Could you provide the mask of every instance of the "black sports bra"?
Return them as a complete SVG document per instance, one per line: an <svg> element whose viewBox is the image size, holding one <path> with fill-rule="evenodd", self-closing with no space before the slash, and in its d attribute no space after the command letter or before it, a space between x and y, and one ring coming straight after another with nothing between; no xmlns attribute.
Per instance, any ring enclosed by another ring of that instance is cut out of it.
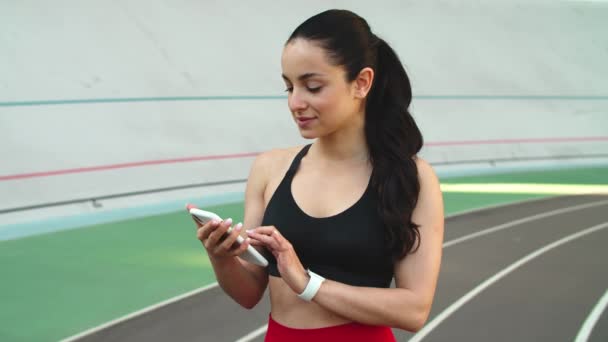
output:
<svg viewBox="0 0 608 342"><path fill-rule="evenodd" d="M377 211L375 196L369 184L362 197L348 209L336 215L323 218L315 218L308 215L297 205L291 191L292 181L302 159L308 151L311 145L307 145L299 152L267 205L261 225L274 225L293 246L304 267L326 278L351 285L389 288L393 275L393 261L386 240L382 221ZM270 275L280 277L274 256L266 252L269 263L268 270Z"/></svg>

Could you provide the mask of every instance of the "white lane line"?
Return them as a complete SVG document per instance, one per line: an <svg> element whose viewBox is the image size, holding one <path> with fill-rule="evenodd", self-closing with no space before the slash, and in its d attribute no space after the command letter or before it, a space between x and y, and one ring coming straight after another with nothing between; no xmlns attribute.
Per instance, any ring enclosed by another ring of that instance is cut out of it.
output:
<svg viewBox="0 0 608 342"><path fill-rule="evenodd" d="M434 318L409 340L409 342L419 342L431 332L435 328L452 314L477 295L484 290L502 278L526 263L548 251L576 239L603 229L608 228L608 222L597 225L567 236L543 247L527 255L484 281L448 307Z"/></svg>
<svg viewBox="0 0 608 342"><path fill-rule="evenodd" d="M591 334L592 330L596 323L599 319L602 313L608 305L608 290L607 290L592 310L582 326L575 339L575 342L587 342Z"/></svg>
<svg viewBox="0 0 608 342"><path fill-rule="evenodd" d="M72 336L66 338L61 340L60 342L70 342L75 341L87 335L93 334L109 327L120 323L126 321L135 317L152 311L164 306L181 300L186 298L206 291L214 288L219 286L217 282L201 288L196 289L187 293L177 296L156 304L152 305L140 310L127 315L108 322Z"/></svg>
<svg viewBox="0 0 608 342"><path fill-rule="evenodd" d="M444 243L443 246L445 248L462 242L508 228L525 223L536 220L556 215L593 207L600 206L608 203L608 199L601 201L594 202L563 208L546 212L541 214L538 214L526 217L489 228L454 239Z"/></svg>
<svg viewBox="0 0 608 342"><path fill-rule="evenodd" d="M217 281L205 287L200 288L167 300L153 305L111 321L97 326L77 334L66 338L59 342L71 342L90 334L92 334L104 329L146 313L161 307L200 293L218 286ZM498 204L469 210L456 213L447 217L456 217L483 211L487 209L494 209L502 206L507 207L522 203L549 200L558 197L545 197L541 198L537 198L504 204ZM249 341L255 338L266 331L267 325L264 325L242 338L242 342Z"/></svg>
<svg viewBox="0 0 608 342"><path fill-rule="evenodd" d="M267 328L267 324L255 330L241 338L235 341L236 342L248 342L253 340L266 332Z"/></svg>
<svg viewBox="0 0 608 342"><path fill-rule="evenodd" d="M217 281L207 286L184 294L153 305L111 321L92 328L76 335L70 336L60 342L71 342L90 334L92 334L109 327L133 318L139 315L144 314L153 310L203 292L207 290L218 286ZM470 214L488 209L495 209L502 206L507 207L526 202L534 202L552 199L548 197L547 198L533 199L505 204L501 204L475 209L469 211L457 213L446 218ZM444 248L460 242L463 242L472 238L490 233L497 230L508 228L503 226L510 224L510 222L502 225L487 229L483 231L474 233L448 242L444 244ZM604 201L592 202L581 205L555 210L547 213L557 214L604 204L608 203L608 199ZM265 329L266 325L253 331L256 332ZM540 215L534 215L517 221L525 220ZM500 227L500 229L495 229Z"/></svg>
<svg viewBox="0 0 608 342"><path fill-rule="evenodd" d="M603 205L608 203L608 200L603 200L579 205L550 211L545 213L530 216L486 229L457 238L444 243L442 248L446 248L475 238L481 236L489 234L500 230L509 228L523 223L548 217L577 210ZM264 333L266 325L245 336L249 336L257 332L252 339ZM532 201L539 201L539 199L535 199ZM545 198L541 200L547 200Z"/></svg>

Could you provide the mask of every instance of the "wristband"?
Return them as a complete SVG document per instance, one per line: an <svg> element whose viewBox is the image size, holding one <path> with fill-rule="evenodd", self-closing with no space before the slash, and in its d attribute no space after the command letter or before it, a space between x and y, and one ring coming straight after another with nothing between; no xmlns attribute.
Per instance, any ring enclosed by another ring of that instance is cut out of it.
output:
<svg viewBox="0 0 608 342"><path fill-rule="evenodd" d="M321 284L326 279L319 275L309 270L306 270L310 277L309 281L306 287L302 293L297 295L299 298L309 302L312 300L320 288Z"/></svg>

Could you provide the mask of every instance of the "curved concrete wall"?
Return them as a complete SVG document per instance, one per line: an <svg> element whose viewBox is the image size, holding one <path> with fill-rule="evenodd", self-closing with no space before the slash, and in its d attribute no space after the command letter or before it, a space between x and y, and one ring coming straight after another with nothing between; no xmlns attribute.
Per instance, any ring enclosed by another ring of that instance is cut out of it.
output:
<svg viewBox="0 0 608 342"><path fill-rule="evenodd" d="M304 143L290 119L282 89L279 59L284 39L304 18L330 7L349 8L365 17L375 31L395 47L411 76L415 97L412 109L429 143L421 154L435 164L480 160L605 156L608 152L608 45L606 3L580 2L523 2L480 4L445 1L408 2L398 1L325 1L292 3L264 1L171 1L85 2L63 1L44 3L30 1L0 2L0 210L181 185L245 179L254 153L276 147ZM210 193L242 189L243 183L203 190ZM184 193L163 193L157 199L182 198Z"/></svg>

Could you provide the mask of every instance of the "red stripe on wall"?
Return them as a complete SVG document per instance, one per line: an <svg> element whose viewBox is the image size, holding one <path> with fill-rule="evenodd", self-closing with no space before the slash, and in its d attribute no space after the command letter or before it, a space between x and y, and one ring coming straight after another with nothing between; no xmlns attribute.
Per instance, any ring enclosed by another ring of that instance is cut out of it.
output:
<svg viewBox="0 0 608 342"><path fill-rule="evenodd" d="M250 153L246 153L226 155L221 155L205 156L181 158L161 160L155 160L136 162L116 164L88 167L60 170L48 171L14 175L0 176L0 181L4 181L31 178L36 178L61 175L79 173L93 172L136 167L167 164L172 164L223 159L236 159L256 156L259 152L252 152Z"/></svg>
<svg viewBox="0 0 608 342"><path fill-rule="evenodd" d="M230 154L222 155L200 156L160 160L154 160L126 163L106 165L59 170L48 171L20 174L0 176L0 181L4 181L54 176L119 169L167 164L172 164L225 159L236 159L243 158L254 157L260 152L249 152L247 153ZM608 141L608 137L603 136L597 137L576 137L554 138L505 139L485 140L452 141L430 142L424 144L428 147L474 145L514 144L549 143L578 142L589 142Z"/></svg>

